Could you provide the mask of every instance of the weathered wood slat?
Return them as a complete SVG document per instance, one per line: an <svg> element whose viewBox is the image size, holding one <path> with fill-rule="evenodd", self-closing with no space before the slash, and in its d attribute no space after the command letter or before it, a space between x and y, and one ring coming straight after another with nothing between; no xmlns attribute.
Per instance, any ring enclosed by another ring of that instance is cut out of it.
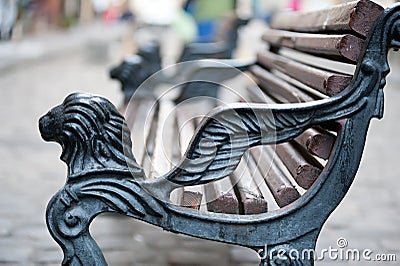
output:
<svg viewBox="0 0 400 266"><path fill-rule="evenodd" d="M254 75L258 82L260 87L265 90L270 94L273 94L273 96L282 100L287 99L287 101L294 103L299 102L309 101L313 101L314 99L299 89L280 79L266 70L259 66L256 65L250 68L250 72Z"/></svg>
<svg viewBox="0 0 400 266"><path fill-rule="evenodd" d="M155 100L146 99L136 103L139 105L135 109L136 114L134 117L134 121L130 129L132 133L135 137L135 141L132 144L133 148L133 152L138 163L143 163L143 158L147 148L149 148L146 144L150 131L156 110L156 104ZM129 107L128 111L130 112L133 107Z"/></svg>
<svg viewBox="0 0 400 266"><path fill-rule="evenodd" d="M183 207L191 208L194 209L199 210L201 205L203 195L201 192L197 191L190 190L184 189L183 191L181 203L180 205Z"/></svg>
<svg viewBox="0 0 400 266"><path fill-rule="evenodd" d="M180 206L181 206L182 202L183 194L183 188L178 188L171 192L170 197L170 202L175 205Z"/></svg>
<svg viewBox="0 0 400 266"><path fill-rule="evenodd" d="M155 118L158 112L158 105L156 101L150 100L151 101L144 100L140 105L137 110L136 119L134 125L131 131L135 139L132 144L133 148L133 152L137 160L137 162L141 164L146 175L146 177L150 177L151 173L152 163L152 156L154 152L155 138L155 133L157 124Z"/></svg>
<svg viewBox="0 0 400 266"><path fill-rule="evenodd" d="M189 145L191 139L194 134L195 130L194 117L192 110L192 105L182 104L177 106L176 115L177 126L179 138L179 143L180 153L182 157L187 149ZM202 202L203 195L201 186L194 187L185 187L183 190L181 202L181 206L196 209L200 209Z"/></svg>
<svg viewBox="0 0 400 266"><path fill-rule="evenodd" d="M152 163L152 158L154 153L155 139L155 135L157 124L157 122L153 120L146 139L146 146L144 151L143 149L142 166L147 178L153 177L152 176L152 167L153 167Z"/></svg>
<svg viewBox="0 0 400 266"><path fill-rule="evenodd" d="M124 104L117 110L124 116L126 120L127 125L131 131L132 131L135 124L135 120L140 118L137 117L138 109L141 103L141 100L137 99L132 99L130 103L131 104Z"/></svg>
<svg viewBox="0 0 400 266"><path fill-rule="evenodd" d="M174 111L175 106L173 102L169 100L159 100L159 107L157 125L154 148L154 153L152 159L152 166L151 177L159 176L169 171L172 167L173 150L178 144L177 139L172 129L176 128L174 115L175 115Z"/></svg>
<svg viewBox="0 0 400 266"><path fill-rule="evenodd" d="M251 85L246 88L246 90L247 96L249 100L250 101L256 103L267 103L269 104L276 103L276 101L273 101L271 97L267 96L258 86Z"/></svg>
<svg viewBox="0 0 400 266"><path fill-rule="evenodd" d="M331 60L327 58L321 57L317 55L313 55L306 53L287 48L280 48L279 51L279 55L289 58L298 62L319 68L325 69L329 71L335 72L342 73L353 76L356 69L356 65L347 62L343 62Z"/></svg>
<svg viewBox="0 0 400 266"><path fill-rule="evenodd" d="M295 140L297 142L302 146L306 148L310 153L319 157L320 158L327 160L329 157L333 148L334 143L336 139L334 135L326 131L318 130L312 128L307 130L302 134L298 136Z"/></svg>
<svg viewBox="0 0 400 266"><path fill-rule="evenodd" d="M299 184L302 188L307 189L313 184L318 177L322 171L323 167L316 159L309 155L306 151L302 151L302 147L292 142L288 143L280 144L276 146L276 152L280 158L294 178L297 184Z"/></svg>
<svg viewBox="0 0 400 266"><path fill-rule="evenodd" d="M176 119L177 123L179 138L179 146L181 154L182 156L186 151L188 147L191 139L195 131L195 127L194 120L195 118L191 111L192 107L190 105L182 104L178 106L177 105L176 115Z"/></svg>
<svg viewBox="0 0 400 266"><path fill-rule="evenodd" d="M275 15L274 16L270 24L270 28L289 30L303 32L331 32L336 31L340 32L345 31L352 31L363 36L367 36L373 26L375 21L383 11L382 7L371 1L367 0L363 0L361 1L353 2L322 10L306 12L281 12Z"/></svg>
<svg viewBox="0 0 400 266"><path fill-rule="evenodd" d="M262 195L260 191L249 170L249 166L248 161L251 159L246 156L244 158L240 163L238 167L235 171L231 176L232 183L234 184L240 199L239 203L242 214L256 214L266 212L268 211L268 204Z"/></svg>
<svg viewBox="0 0 400 266"><path fill-rule="evenodd" d="M250 152L256 162L260 161L263 162L257 165L275 199L275 200L279 207L284 207L298 199L300 197L300 193L296 189L291 183L280 168L272 161L274 160L278 160L278 158L273 159L265 148L254 148L250 150Z"/></svg>
<svg viewBox="0 0 400 266"><path fill-rule="evenodd" d="M275 69L301 82L308 86L321 92L329 96L332 96L337 94L347 87L351 83L352 76L344 74L336 73L320 69L303 64L279 55L267 51L257 54L257 62L264 67L270 69Z"/></svg>
<svg viewBox="0 0 400 266"><path fill-rule="evenodd" d="M207 203L207 209L211 212L233 214L239 214L239 203L237 198L234 192L232 183L231 183L229 178L224 178L224 179L204 185L205 195Z"/></svg>
<svg viewBox="0 0 400 266"><path fill-rule="evenodd" d="M307 85L281 72L276 70L272 70L272 73L284 81L299 89L314 100L318 100L325 99L329 98L331 96L326 95L315 89L310 87Z"/></svg>
<svg viewBox="0 0 400 266"><path fill-rule="evenodd" d="M317 55L339 61L350 62L354 64L358 61L362 48L364 44L364 40L351 34L337 35L310 34L304 33L299 33L277 30L268 30L262 37L263 40L269 43L273 46L281 47L285 47L312 54Z"/></svg>
<svg viewBox="0 0 400 266"><path fill-rule="evenodd" d="M268 211L270 212L281 208L277 205L277 204L275 199L273 195L265 181L264 177L253 158L249 151L248 156L248 162L247 160L249 172L250 171L254 181L257 185L263 197L268 204Z"/></svg>
<svg viewBox="0 0 400 266"><path fill-rule="evenodd" d="M234 214L239 214L239 202L233 188L233 185L228 177L224 179L204 185L203 188L204 192L204 196L206 203L207 210L211 212ZM204 99L199 101L187 103L188 108L185 115L190 117L188 118L193 120L195 125L197 126L205 115L211 110L214 105L214 102L209 100ZM193 187L189 188L192 189Z"/></svg>
<svg viewBox="0 0 400 266"><path fill-rule="evenodd" d="M330 133L325 130L317 130L310 128L305 131L294 140L305 148L310 153L319 157L327 160L333 148L333 145L336 139L334 135ZM252 87L248 87L249 98L253 101L261 103L277 103L277 101L262 92L258 88Z"/></svg>

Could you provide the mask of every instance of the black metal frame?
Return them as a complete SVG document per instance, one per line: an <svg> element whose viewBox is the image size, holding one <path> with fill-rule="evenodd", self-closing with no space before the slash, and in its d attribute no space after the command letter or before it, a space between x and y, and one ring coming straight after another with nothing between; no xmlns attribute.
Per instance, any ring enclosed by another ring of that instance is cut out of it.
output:
<svg viewBox="0 0 400 266"><path fill-rule="evenodd" d="M127 103L132 96L141 84L153 74L161 70L161 61L160 47L159 43L154 41L149 43L145 46L140 48L136 55L132 55L125 57L123 61L119 65L112 68L109 73L111 78L118 80L121 84L121 89L124 95L124 99Z"/></svg>
<svg viewBox="0 0 400 266"><path fill-rule="evenodd" d="M40 131L45 141L56 141L64 147L61 159L68 163L69 174L65 185L49 202L46 216L49 231L64 251L64 265L106 265L105 260L98 246L91 237L88 229L91 222L98 214L105 212L117 212L161 227L166 230L212 240L244 246L257 250L267 247L266 254L260 265L314 265L313 258L294 260L289 256L276 253L277 249L292 250L313 249L322 225L346 194L356 174L361 158L370 119L383 117L383 89L388 71L387 53L389 48L400 48L400 4L385 10L371 33L352 82L346 90L334 97L309 103L283 105L239 104L231 108L216 108L201 124L193 138L185 157L178 166L162 177L150 180L145 179L143 172L130 151L129 133L123 119L109 101L101 97L83 94L71 94L65 101L40 119ZM329 121L342 121L335 147L327 165L316 183L296 202L275 212L252 215L233 215L203 212L175 206L168 202L170 192L175 188L182 186L208 183L222 178L233 172L243 154L249 147L289 141L309 127ZM231 150L227 159L226 149ZM122 135L126 141L120 141ZM215 143L211 148L210 141Z"/></svg>

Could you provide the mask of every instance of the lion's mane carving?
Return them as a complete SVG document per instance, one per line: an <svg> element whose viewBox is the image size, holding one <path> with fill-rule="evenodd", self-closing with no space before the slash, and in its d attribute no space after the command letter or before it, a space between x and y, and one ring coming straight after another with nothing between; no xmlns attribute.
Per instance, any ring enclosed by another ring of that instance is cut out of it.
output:
<svg viewBox="0 0 400 266"><path fill-rule="evenodd" d="M142 170L136 162L132 153L132 145L130 136L130 132L123 118L112 104L106 99L88 94L79 93L75 93L68 96L63 103L55 107L40 119L40 131L44 140L58 142L63 148L61 159L67 164L70 178L79 175L104 169L110 170L111 169L124 171L128 172L130 170L135 177L143 177L144 175Z"/></svg>

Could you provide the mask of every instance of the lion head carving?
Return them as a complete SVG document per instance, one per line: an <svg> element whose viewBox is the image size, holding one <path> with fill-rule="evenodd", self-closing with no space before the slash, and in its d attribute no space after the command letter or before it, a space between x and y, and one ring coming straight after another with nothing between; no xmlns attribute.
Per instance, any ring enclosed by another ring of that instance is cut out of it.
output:
<svg viewBox="0 0 400 266"><path fill-rule="evenodd" d="M132 145L130 137L130 132L123 117L119 113L112 103L102 97L81 93L75 93L70 95L59 105L50 110L47 114L40 118L39 123L39 127L42 137L46 141L54 141L60 144L63 150L61 158L68 166L69 177L75 176L94 171L99 171L103 169L109 169L125 171L131 171L134 176L143 176L143 171L136 162L132 153Z"/></svg>

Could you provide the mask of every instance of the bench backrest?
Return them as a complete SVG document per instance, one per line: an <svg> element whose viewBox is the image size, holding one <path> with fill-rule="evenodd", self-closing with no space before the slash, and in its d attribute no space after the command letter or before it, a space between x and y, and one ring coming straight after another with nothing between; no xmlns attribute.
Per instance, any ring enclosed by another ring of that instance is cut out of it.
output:
<svg viewBox="0 0 400 266"><path fill-rule="evenodd" d="M282 94L287 101L291 102L308 101L321 98L318 92L328 96L336 95L348 86L352 78L352 73L342 72L350 67L341 67L335 62L341 62L349 64L357 64L365 44L368 34L373 27L376 20L383 12L383 8L371 1L365 0L345 4L317 12L282 12L273 17L269 29L262 37L270 46L270 51L259 52L257 59L258 65L252 68L252 72L263 89L267 83L271 83L268 89L276 94L281 94L276 97L282 99ZM296 51L328 59L322 60L292 53L279 53L283 48L290 48L289 52ZM308 90L300 90L291 82L287 82L289 77L305 86ZM266 70L285 75L278 81L275 76L271 81L271 75L266 74ZM333 66L336 71L331 71Z"/></svg>

